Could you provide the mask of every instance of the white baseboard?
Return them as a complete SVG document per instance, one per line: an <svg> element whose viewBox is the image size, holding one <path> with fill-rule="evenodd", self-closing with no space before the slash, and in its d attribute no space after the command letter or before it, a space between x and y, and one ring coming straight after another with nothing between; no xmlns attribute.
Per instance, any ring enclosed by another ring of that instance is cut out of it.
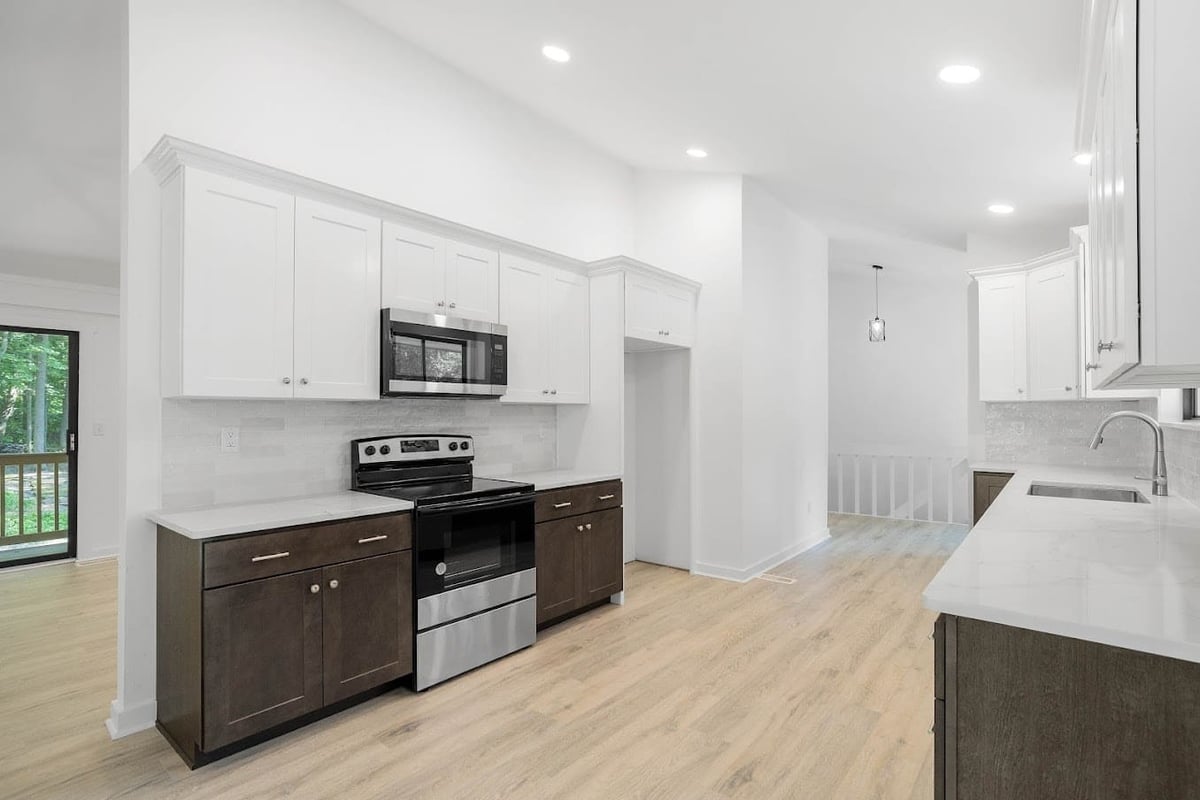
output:
<svg viewBox="0 0 1200 800"><path fill-rule="evenodd" d="M830 538L830 531L827 527L817 531L785 549L744 568L737 568L714 564L697 563L692 572L697 575L744 583L814 547L818 546Z"/></svg>
<svg viewBox="0 0 1200 800"><path fill-rule="evenodd" d="M149 729L154 727L156 718L156 702L152 700L137 705L130 708L122 708L118 700L113 700L110 706L110 715L105 723L111 739L117 739Z"/></svg>
<svg viewBox="0 0 1200 800"><path fill-rule="evenodd" d="M101 549L89 554L78 556L75 560L77 564L88 564L101 561L115 559L118 555L118 547Z"/></svg>

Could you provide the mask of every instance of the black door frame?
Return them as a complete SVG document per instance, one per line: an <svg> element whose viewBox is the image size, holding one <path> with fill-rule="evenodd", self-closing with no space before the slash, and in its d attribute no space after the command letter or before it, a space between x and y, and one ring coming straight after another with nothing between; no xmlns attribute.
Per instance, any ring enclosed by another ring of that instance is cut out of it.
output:
<svg viewBox="0 0 1200 800"><path fill-rule="evenodd" d="M68 402L67 439L68 471L69 476L67 550L66 554L53 554L0 562L0 569L59 560L74 559L77 554L78 515L77 508L79 490L78 449L79 436L78 427L79 395L79 347L80 335L78 331L4 324L0 322L0 330L27 333L66 336L68 340Z"/></svg>

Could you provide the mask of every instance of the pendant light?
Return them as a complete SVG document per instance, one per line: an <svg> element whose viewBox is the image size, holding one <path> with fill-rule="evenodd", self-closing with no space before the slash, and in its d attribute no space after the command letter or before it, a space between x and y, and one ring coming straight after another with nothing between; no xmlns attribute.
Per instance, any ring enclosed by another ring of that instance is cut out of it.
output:
<svg viewBox="0 0 1200 800"><path fill-rule="evenodd" d="M881 342L886 341L886 324L884 320L879 317L879 291L878 287L879 275L883 268L881 265L873 265L873 270L875 270L875 318L869 321L868 333L870 342Z"/></svg>

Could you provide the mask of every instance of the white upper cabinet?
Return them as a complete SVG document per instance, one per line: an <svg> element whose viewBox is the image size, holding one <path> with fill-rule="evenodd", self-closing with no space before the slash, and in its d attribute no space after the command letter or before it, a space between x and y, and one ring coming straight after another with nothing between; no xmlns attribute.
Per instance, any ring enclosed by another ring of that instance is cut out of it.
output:
<svg viewBox="0 0 1200 800"><path fill-rule="evenodd" d="M195 169L177 172L163 188L163 366L164 394L203 397L275 398L292 396L294 225L294 196Z"/></svg>
<svg viewBox="0 0 1200 800"><path fill-rule="evenodd" d="M505 253L500 257L499 321L508 327L508 388L501 401L519 403L587 404L590 397L590 334L589 287L587 277Z"/></svg>
<svg viewBox="0 0 1200 800"><path fill-rule="evenodd" d="M446 313L451 316L496 323L498 319L498 252L449 241L446 245L446 281L445 285Z"/></svg>
<svg viewBox="0 0 1200 800"><path fill-rule="evenodd" d="M1191 229L1200 214L1200 194L1196 193L1194 176L1200 165L1195 143L1200 140L1200 112L1195 101L1200 85L1200 71L1193 50L1200 33L1200 3L1188 0L1105 0L1089 4L1078 147L1093 151L1089 212L1089 254L1094 274L1088 290L1095 322L1085 352L1096 387L1105 388L1190 386L1200 383L1200 338L1191 333L1200 284Z"/></svg>
<svg viewBox="0 0 1200 800"><path fill-rule="evenodd" d="M437 236L391 223L383 223L382 307L400 308L427 313L444 313L442 304L445 298L445 240Z"/></svg>
<svg viewBox="0 0 1200 800"><path fill-rule="evenodd" d="M1080 376L1078 339L1079 325L1078 313L1079 299L1076 260L1071 258L1030 270L1026 278L1026 332L1028 359L1028 395L1031 400L1079 399L1080 395Z"/></svg>
<svg viewBox="0 0 1200 800"><path fill-rule="evenodd" d="M378 399L380 220L242 181L189 167L175 172L162 187L163 392L165 396L255 398Z"/></svg>
<svg viewBox="0 0 1200 800"><path fill-rule="evenodd" d="M590 303L589 282L585 276L554 268L548 275L548 369L556 402L583 404L590 401Z"/></svg>
<svg viewBox="0 0 1200 800"><path fill-rule="evenodd" d="M696 293L690 289L655 277L627 272L625 278L625 337L644 343L636 345L638 349L655 349L675 347L690 347L694 344L696 308Z"/></svg>
<svg viewBox="0 0 1200 800"><path fill-rule="evenodd" d="M418 230L388 222L383 225L382 299L384 306L488 322L497 322L498 264L496 251L460 243Z"/></svg>
<svg viewBox="0 0 1200 800"><path fill-rule="evenodd" d="M1028 399L1027 387L1026 276L1023 271L1008 274L977 277L979 306L979 387L981 401L1015 401Z"/></svg>
<svg viewBox="0 0 1200 800"><path fill-rule="evenodd" d="M373 399L379 397L380 297L380 219L301 198L296 201L295 321L294 352L295 396L340 399Z"/></svg>

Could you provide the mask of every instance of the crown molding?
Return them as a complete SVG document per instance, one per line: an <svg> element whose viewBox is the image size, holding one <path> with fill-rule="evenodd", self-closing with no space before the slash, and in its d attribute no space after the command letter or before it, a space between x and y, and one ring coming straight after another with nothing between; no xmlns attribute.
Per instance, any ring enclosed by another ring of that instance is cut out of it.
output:
<svg viewBox="0 0 1200 800"><path fill-rule="evenodd" d="M114 287L50 279L0 272L0 305L8 305L115 316L120 313L120 290Z"/></svg>
<svg viewBox="0 0 1200 800"><path fill-rule="evenodd" d="M586 261L484 231L270 166L172 136L163 136L144 160L161 185L183 168L191 167L228 176L285 192L378 217L385 221L414 227L464 243L515 255L544 264L558 267L581 274L587 274L589 265Z"/></svg>
<svg viewBox="0 0 1200 800"><path fill-rule="evenodd" d="M702 284L666 270L628 256L620 255L589 263L587 271L589 275L595 276L616 273L632 273L669 282L696 292L700 291Z"/></svg>
<svg viewBox="0 0 1200 800"><path fill-rule="evenodd" d="M1007 274L1030 271L1034 269L1067 260L1073 260L1077 258L1078 254L1074 248L1070 247L1048 253L1031 260L1023 262L968 270L968 274L973 278Z"/></svg>

